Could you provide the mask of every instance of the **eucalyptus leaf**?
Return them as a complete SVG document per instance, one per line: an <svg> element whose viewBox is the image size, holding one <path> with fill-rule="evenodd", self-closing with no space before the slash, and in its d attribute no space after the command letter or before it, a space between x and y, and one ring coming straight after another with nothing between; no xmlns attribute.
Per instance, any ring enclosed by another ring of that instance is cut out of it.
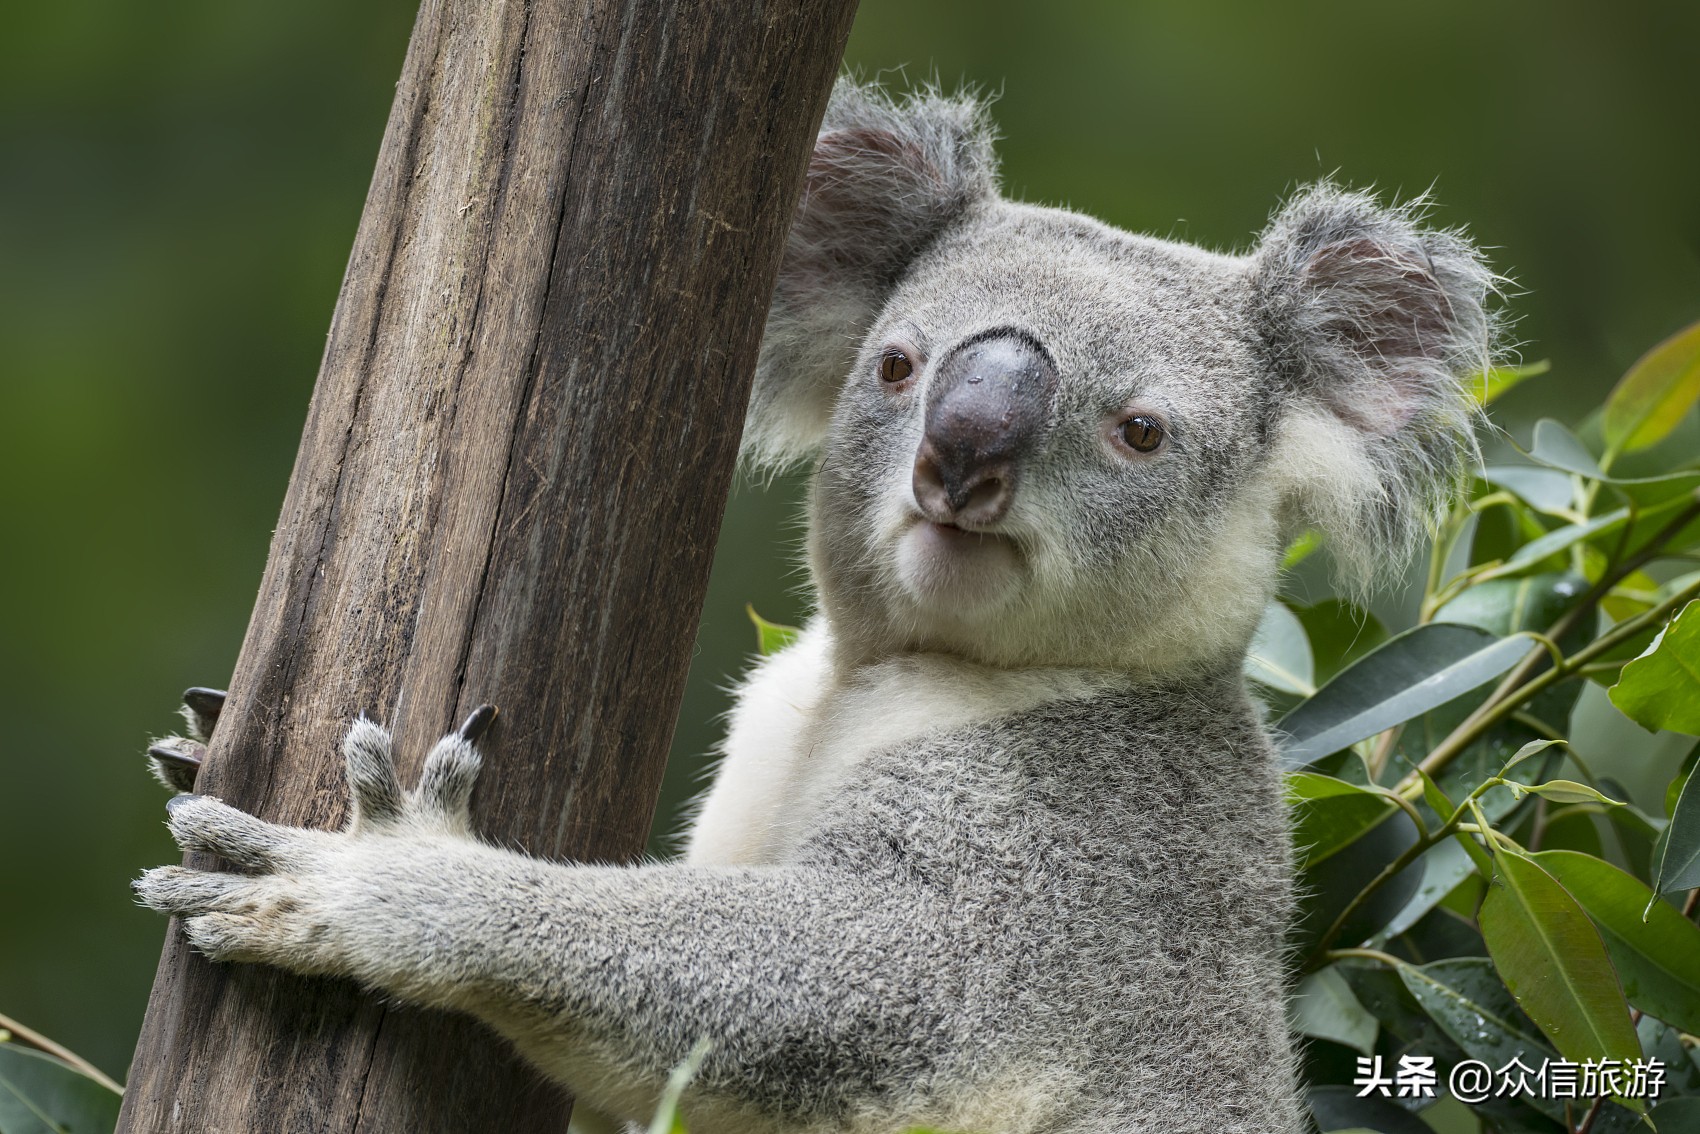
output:
<svg viewBox="0 0 1700 1134"><path fill-rule="evenodd" d="M1570 516L1575 504L1575 483L1571 474L1545 466L1488 466L1481 471L1483 479L1500 488L1510 491L1535 510L1550 515Z"/></svg>
<svg viewBox="0 0 1700 1134"><path fill-rule="evenodd" d="M1384 625L1374 614L1360 606L1337 598L1330 598L1294 611L1311 643L1316 684L1324 683L1344 668L1384 643L1390 637Z"/></svg>
<svg viewBox="0 0 1700 1134"><path fill-rule="evenodd" d="M1269 603L1251 643L1245 665L1246 676L1277 690L1307 697L1315 692L1313 657L1309 638L1298 617L1282 602L1275 600Z"/></svg>
<svg viewBox="0 0 1700 1134"><path fill-rule="evenodd" d="M62 1061L9 1042L0 1042L0 1130L7 1134L109 1134L116 1123L122 1097Z"/></svg>
<svg viewBox="0 0 1700 1134"><path fill-rule="evenodd" d="M1527 784L1509 781L1507 786L1511 787L1514 793L1533 794L1557 803L1582 803L1591 802L1614 807L1626 806L1624 801L1612 799L1586 785L1571 780L1558 779L1536 784Z"/></svg>
<svg viewBox="0 0 1700 1134"><path fill-rule="evenodd" d="M1517 638L1502 639L1474 627L1433 622L1402 633L1348 667L1277 723L1285 766L1297 768L1421 714L1505 673L1529 651L1528 642Z"/></svg>
<svg viewBox="0 0 1700 1134"><path fill-rule="evenodd" d="M1604 479L1605 475L1595 457L1581 441L1567 427L1550 418L1543 418L1536 423L1528 455L1542 464L1596 480Z"/></svg>
<svg viewBox="0 0 1700 1134"><path fill-rule="evenodd" d="M1682 761L1677 772L1667 786L1665 797L1665 811L1668 816L1674 816L1681 796L1700 761L1700 742L1696 742L1690 749Z"/></svg>
<svg viewBox="0 0 1700 1134"><path fill-rule="evenodd" d="M1326 1134L1347 1134L1352 1131L1365 1130L1383 1134L1433 1134L1432 1128L1420 1118L1388 1099L1374 1095L1359 1097L1354 1087L1316 1086L1307 1091L1307 1100L1318 1130Z"/></svg>
<svg viewBox="0 0 1700 1134"><path fill-rule="evenodd" d="M1648 1115L1649 1122L1659 1134L1700 1134L1700 1096L1665 1098Z"/></svg>
<svg viewBox="0 0 1700 1134"><path fill-rule="evenodd" d="M1544 1035L1566 1057L1575 1060L1610 1058L1629 1060L1640 1056L1640 1047L1619 980L1598 931L1581 907L1549 873L1523 854L1502 848L1494 854L1494 876L1478 917L1483 937L1501 977L1523 1011L1541 1027Z"/></svg>
<svg viewBox="0 0 1700 1134"><path fill-rule="evenodd" d="M1526 365L1506 367L1493 367L1478 371L1467 381L1472 398L1480 405L1488 405L1504 393L1529 378L1547 374L1551 368L1551 360L1541 360Z"/></svg>
<svg viewBox="0 0 1700 1134"><path fill-rule="evenodd" d="M1560 527L1526 543L1501 565L1484 574L1484 578L1494 578L1530 568L1584 540L1617 531L1630 521L1630 512L1626 509L1617 509L1612 512Z"/></svg>
<svg viewBox="0 0 1700 1134"><path fill-rule="evenodd" d="M1533 1068L1556 1054L1505 989L1491 961L1483 957L1454 958L1419 966L1400 962L1397 973L1415 1000L1450 1039L1470 1057L1497 1069L1516 1059ZM1561 1101L1536 1098L1525 1100L1550 1116L1562 1115Z"/></svg>
<svg viewBox="0 0 1700 1134"><path fill-rule="evenodd" d="M1407 931L1432 910L1474 870L1474 863L1456 839L1446 839L1423 854L1424 871L1421 883L1406 905L1398 911L1377 936L1390 939Z"/></svg>
<svg viewBox="0 0 1700 1134"><path fill-rule="evenodd" d="M1480 581L1435 611L1434 621L1471 625L1503 637L1522 631L1545 633L1579 601L1590 585L1583 575L1567 570ZM1581 682L1561 682L1541 692L1528 704L1528 711L1539 718L1560 723L1568 717L1581 691ZM1581 620L1558 644L1566 654L1580 649L1593 639L1591 620ZM1467 698L1454 713L1444 713L1443 736L1478 706Z"/></svg>
<svg viewBox="0 0 1700 1134"><path fill-rule="evenodd" d="M1689 602L1657 635L1643 654L1623 667L1618 682L1609 689L1610 700L1619 710L1645 728L1700 735L1700 599Z"/></svg>
<svg viewBox="0 0 1700 1134"><path fill-rule="evenodd" d="M1498 774L1503 777L1512 769L1531 757L1547 750L1555 745L1565 743L1564 741L1542 739L1527 743L1518 749L1505 763Z"/></svg>
<svg viewBox="0 0 1700 1134"><path fill-rule="evenodd" d="M1398 975L1417 1002L1468 1056L1499 1066L1515 1057L1538 1059L1553 1054L1553 1049L1503 986L1490 958L1450 958L1420 966L1402 962L1397 968Z"/></svg>
<svg viewBox="0 0 1700 1134"><path fill-rule="evenodd" d="M770 656L789 646L796 638L800 632L799 628L769 621L761 617L755 610L752 604L746 604L746 612L757 632L757 643L758 653L762 656Z"/></svg>
<svg viewBox="0 0 1700 1134"><path fill-rule="evenodd" d="M1660 894L1700 887L1700 774L1691 773L1687 777L1671 810L1671 817L1664 836L1662 852L1653 869L1655 888Z"/></svg>
<svg viewBox="0 0 1700 1134"><path fill-rule="evenodd" d="M1283 556L1282 567L1283 571L1289 570L1301 563L1322 545L1322 535L1312 528L1303 533L1288 546Z"/></svg>
<svg viewBox="0 0 1700 1134"><path fill-rule="evenodd" d="M1497 579L1474 584L1438 609L1434 621L1473 626L1499 636L1505 636L1521 630L1545 630L1587 591L1588 580L1575 572L1554 572L1520 578Z"/></svg>
<svg viewBox="0 0 1700 1134"><path fill-rule="evenodd" d="M1287 776L1288 803L1294 808L1293 841L1299 852L1301 869L1323 861L1358 839L1369 829L1379 824L1397 809L1385 794L1314 772L1302 771Z"/></svg>
<svg viewBox="0 0 1700 1134"><path fill-rule="evenodd" d="M1667 902L1657 900L1646 885L1609 863L1575 851L1551 850L1531 855L1579 903L1598 928L1630 1004L1689 1033L1700 1033L1700 929Z"/></svg>
<svg viewBox="0 0 1700 1134"><path fill-rule="evenodd" d="M1664 498L1671 492L1680 493L1700 481L1700 470L1686 468L1647 477L1617 477L1606 474L1585 444L1563 425L1551 419L1543 419L1536 424L1531 445L1525 452L1530 458L1547 467L1564 471L1626 490L1642 502ZM1639 490L1651 490L1652 496L1642 498Z"/></svg>
<svg viewBox="0 0 1700 1134"><path fill-rule="evenodd" d="M1300 1034L1332 1041L1354 1049L1366 1055L1372 1054L1379 1029L1378 1021L1357 1000L1348 984L1335 965L1310 974L1299 984L1292 1002L1293 1028Z"/></svg>
<svg viewBox="0 0 1700 1134"><path fill-rule="evenodd" d="M1612 450L1630 452L1650 447L1670 434L1700 397L1700 322L1695 322L1652 348L1625 373L1608 397L1601 424L1603 436Z"/></svg>
<svg viewBox="0 0 1700 1134"><path fill-rule="evenodd" d="M1354 797L1336 795L1297 809L1295 840L1309 840L1319 830L1332 846L1299 844L1302 862L1297 888L1303 896L1292 938L1295 947L1304 954L1315 950L1324 934L1383 869L1414 844L1418 833L1409 815L1376 792L1364 792ZM1341 922L1332 944L1353 945L1375 936L1388 919L1405 906L1421 882L1425 865L1420 857L1382 885ZM1371 802L1381 805L1379 810L1371 810Z"/></svg>
<svg viewBox="0 0 1700 1134"><path fill-rule="evenodd" d="M686 1134L685 1126L678 1112L679 1103L684 1091L694 1079L712 1046L712 1042L705 1038L698 1040L684 1060L671 1070L646 1134Z"/></svg>

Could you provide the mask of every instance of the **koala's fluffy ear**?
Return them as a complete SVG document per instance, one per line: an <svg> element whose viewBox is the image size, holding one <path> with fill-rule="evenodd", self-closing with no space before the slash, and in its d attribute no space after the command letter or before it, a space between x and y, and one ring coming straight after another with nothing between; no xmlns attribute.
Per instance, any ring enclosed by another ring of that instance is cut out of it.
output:
<svg viewBox="0 0 1700 1134"><path fill-rule="evenodd" d="M867 328L880 311L890 289L921 250L973 204L997 192L992 130L982 105L970 96L948 97L930 89L896 101L876 87L841 79L833 93L813 152L767 320L744 433L743 457L759 465L780 465L809 456L823 439L838 387L850 369Z"/></svg>
<svg viewBox="0 0 1700 1134"><path fill-rule="evenodd" d="M1421 201L1395 208L1382 207L1371 196L1324 183L1301 193L1276 214L1253 255L1253 317L1277 379L1289 389L1289 409L1278 445L1280 472L1289 477L1295 520L1322 529L1344 575L1364 584L1382 564L1397 565L1446 508L1476 452L1473 430L1479 412L1464 387L1467 377L1491 362L1495 320L1487 305L1497 281L1474 246L1459 234L1423 227Z"/></svg>

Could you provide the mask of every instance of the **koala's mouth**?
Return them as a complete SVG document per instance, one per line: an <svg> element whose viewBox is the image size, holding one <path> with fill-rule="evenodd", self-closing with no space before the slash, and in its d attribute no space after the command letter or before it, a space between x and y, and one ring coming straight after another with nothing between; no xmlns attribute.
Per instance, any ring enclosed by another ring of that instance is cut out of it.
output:
<svg viewBox="0 0 1700 1134"><path fill-rule="evenodd" d="M1002 533L966 529L953 523L941 523L918 517L898 539L895 555L896 576L906 592L924 606L966 612L999 606L1013 596L1023 579L1023 560L1015 541Z"/></svg>

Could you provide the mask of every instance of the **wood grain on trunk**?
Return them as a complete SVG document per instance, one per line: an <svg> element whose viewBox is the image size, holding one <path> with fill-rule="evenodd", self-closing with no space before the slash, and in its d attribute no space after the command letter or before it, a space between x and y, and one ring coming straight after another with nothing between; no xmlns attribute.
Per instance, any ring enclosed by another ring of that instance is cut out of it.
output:
<svg viewBox="0 0 1700 1134"><path fill-rule="evenodd" d="M628 861L643 847L688 666L764 317L789 218L854 11L854 0L781 0L748 4L590 0L428 0L418 16L253 616L199 789L275 821L328 828L342 823L345 793L336 746L351 717L364 710L395 727L404 778L414 774L430 742L482 701L500 705L473 810L489 839L554 858ZM118 1127L121 1132L562 1132L569 1101L524 1067L501 1040L467 1019L386 1005L353 987L244 966L215 966L191 954L173 926L163 952Z"/></svg>

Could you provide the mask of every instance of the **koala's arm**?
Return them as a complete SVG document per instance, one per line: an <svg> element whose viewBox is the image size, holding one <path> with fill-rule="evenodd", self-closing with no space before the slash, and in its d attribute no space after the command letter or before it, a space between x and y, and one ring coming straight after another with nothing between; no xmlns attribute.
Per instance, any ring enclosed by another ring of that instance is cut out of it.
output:
<svg viewBox="0 0 1700 1134"><path fill-rule="evenodd" d="M144 903L180 917L193 944L213 959L270 963L305 974L345 976L416 1003L471 1012L510 1037L542 1069L604 1106L641 1107L699 1038L715 1037L694 1089L727 1105L770 1115L841 1112L867 1096L912 1089L930 1070L924 1038L948 1034L949 920L936 895L923 887L822 865L764 867L574 866L546 862L479 843L471 837L465 806L478 760L469 741L452 734L433 750L416 793L398 789L384 730L361 721L346 744L356 818L343 833L271 825L207 797L178 797L169 808L172 833L185 848L218 854L249 873L218 873L171 866L149 871L136 885ZM625 1086L611 1091L574 1073L594 1057L596 1078L618 1077Z"/></svg>

